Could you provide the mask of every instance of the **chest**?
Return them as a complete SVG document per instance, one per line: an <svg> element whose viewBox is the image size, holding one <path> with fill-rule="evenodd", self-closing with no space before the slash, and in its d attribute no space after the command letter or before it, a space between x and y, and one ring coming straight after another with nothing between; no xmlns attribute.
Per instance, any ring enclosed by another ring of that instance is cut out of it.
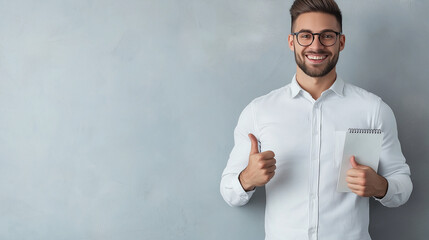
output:
<svg viewBox="0 0 429 240"><path fill-rule="evenodd" d="M285 104L282 106L273 107L260 112L256 124L259 131L259 139L261 143L261 150L264 151L270 150L275 152L277 160L282 160L279 162L301 161L309 156L310 152L318 151L321 155L330 156L335 150L335 131L345 131L349 128L372 128L373 117L370 111L359 111L353 110L339 104L334 105L326 104L309 104Z"/></svg>

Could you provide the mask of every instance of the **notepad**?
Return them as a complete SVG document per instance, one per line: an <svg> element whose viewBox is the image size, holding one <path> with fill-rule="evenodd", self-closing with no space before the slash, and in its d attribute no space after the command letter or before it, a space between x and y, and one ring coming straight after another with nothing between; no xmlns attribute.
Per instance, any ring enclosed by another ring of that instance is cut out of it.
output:
<svg viewBox="0 0 429 240"><path fill-rule="evenodd" d="M336 136L335 153L336 161L340 161L341 165L337 185L337 192L351 192L347 185L346 178L348 170L352 168L350 161L350 157L354 155L357 163L371 167L375 171L377 172L378 168L380 152L381 152L381 147L384 134L380 129L358 129L354 128L349 130L346 132L336 132Z"/></svg>

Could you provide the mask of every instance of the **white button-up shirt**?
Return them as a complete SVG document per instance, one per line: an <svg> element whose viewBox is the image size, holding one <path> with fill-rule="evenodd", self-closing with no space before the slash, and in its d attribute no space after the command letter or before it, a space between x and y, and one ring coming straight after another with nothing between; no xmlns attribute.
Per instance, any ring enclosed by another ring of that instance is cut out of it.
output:
<svg viewBox="0 0 429 240"><path fill-rule="evenodd" d="M247 166L251 144L247 133L253 133L261 145L261 151L272 150L275 154L277 170L274 177L265 185L266 193L265 228L266 240L308 240L364 240L371 239L368 232L369 218L369 198L360 197L353 193L336 192L340 163L335 160L335 131L346 131L350 128L381 129L384 133L378 173L388 180L388 191L384 198L377 200L386 207L396 207L406 202L412 192L412 183L410 179L410 170L401 151L394 114L388 105L375 95L355 86L346 83L340 78L316 100L298 84L294 75L291 83L266 95L253 100L242 112L234 132L235 143L226 167L222 175L220 190L225 201L232 206L241 206L248 202L254 191L245 192L238 179L239 173Z"/></svg>

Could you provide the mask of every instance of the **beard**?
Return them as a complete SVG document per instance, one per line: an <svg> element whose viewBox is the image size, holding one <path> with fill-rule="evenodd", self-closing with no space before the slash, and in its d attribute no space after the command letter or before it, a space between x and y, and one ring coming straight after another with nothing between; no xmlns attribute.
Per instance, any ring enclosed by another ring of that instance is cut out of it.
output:
<svg viewBox="0 0 429 240"><path fill-rule="evenodd" d="M339 55L339 50L337 55L335 53L332 60L327 59L328 63L321 69L310 69L307 65L306 67L305 62L294 50L295 59L296 63L301 70L307 75L311 77L322 77L328 74L336 65L338 61ZM307 55L307 53L320 54L324 54L328 55L330 54L323 51L319 51L315 52L314 51L312 52L306 52ZM305 54L304 57L305 59Z"/></svg>

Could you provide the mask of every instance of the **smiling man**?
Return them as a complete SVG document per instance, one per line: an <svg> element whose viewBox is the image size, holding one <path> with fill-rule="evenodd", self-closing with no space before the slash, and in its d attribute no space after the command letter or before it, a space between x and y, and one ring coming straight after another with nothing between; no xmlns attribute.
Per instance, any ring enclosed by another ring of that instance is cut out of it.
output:
<svg viewBox="0 0 429 240"><path fill-rule="evenodd" d="M290 10L292 20L291 33L288 38L289 48L294 52L297 69L291 83L264 96L254 99L242 112L234 132L235 144L222 176L220 190L225 201L232 206L241 206L247 203L258 186L265 186L266 194L265 228L266 240L310 239L331 240L366 240L371 239L368 232L369 218L369 197L373 197L383 205L389 207L396 207L405 203L411 194L412 186L409 168L402 153L397 134L396 120L390 107L374 94L346 82L337 75L336 66L340 52L345 48L345 37L342 33L342 18L340 10L334 0L296 0ZM381 129L384 133L378 172L367 166L358 164L354 158L349 158L353 168L347 172L347 181L350 193L337 192L336 188L340 164L335 161L335 131L345 131L350 128Z"/></svg>

